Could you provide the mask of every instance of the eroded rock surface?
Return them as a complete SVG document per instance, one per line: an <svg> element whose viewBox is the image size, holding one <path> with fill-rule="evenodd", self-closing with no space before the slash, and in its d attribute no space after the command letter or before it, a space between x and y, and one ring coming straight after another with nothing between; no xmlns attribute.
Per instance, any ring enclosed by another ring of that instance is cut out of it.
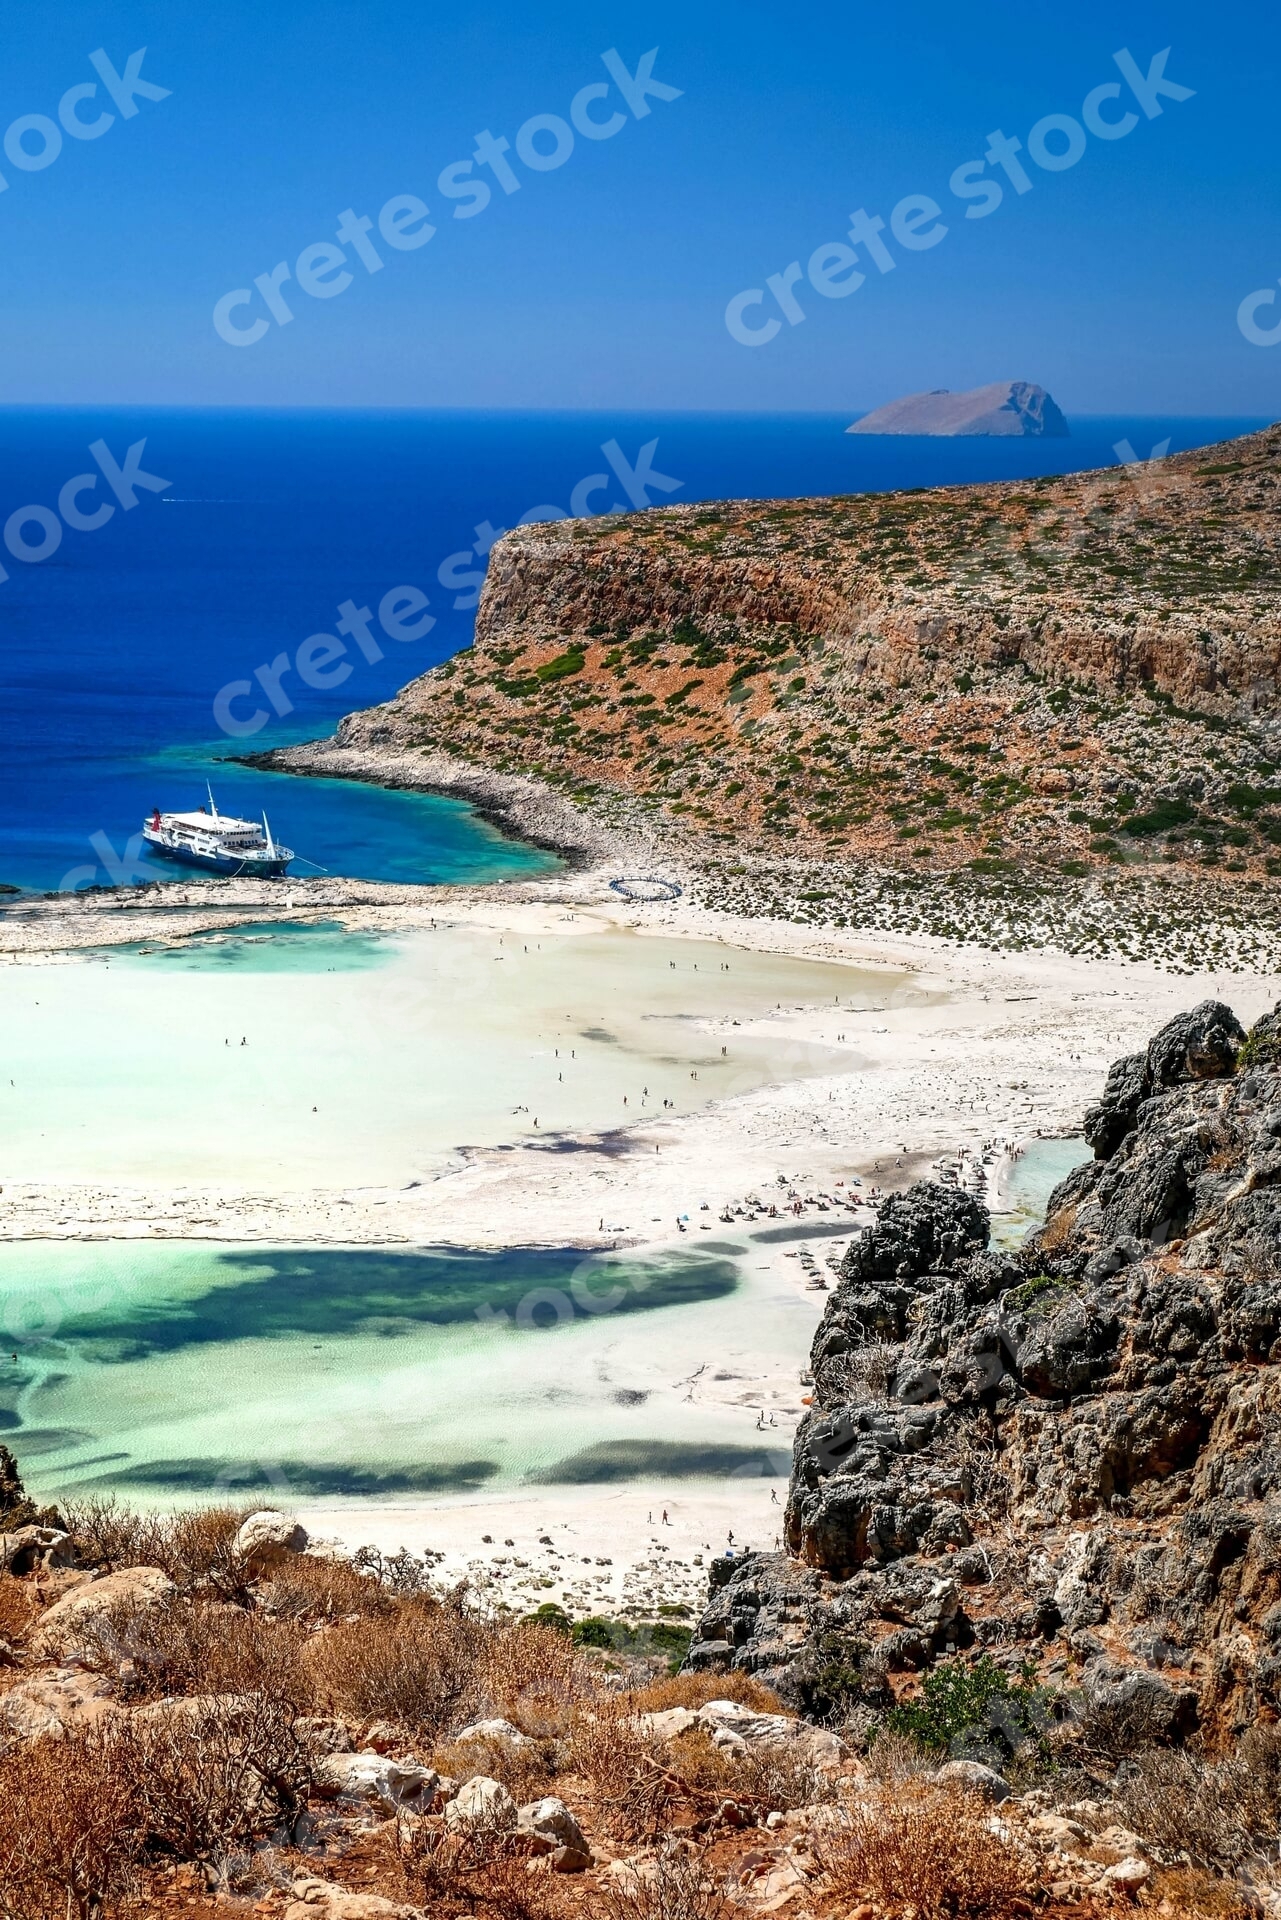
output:
<svg viewBox="0 0 1281 1920"><path fill-rule="evenodd" d="M1249 1040L1228 1007L1209 1001L1166 1025L1143 1053L1117 1063L1085 1124L1095 1155L1055 1189L1044 1228L1017 1255L990 1251L984 1209L958 1191L923 1183L886 1203L877 1226L852 1247L813 1344L814 1402L796 1437L783 1552L717 1562L690 1664L754 1671L808 1713L890 1704L905 1677L956 1651L986 1649L1013 1673L1029 1660L1101 1723L1126 1725L1138 1741L1177 1742L1206 1724L1237 1730L1281 1709L1281 1010L1260 1021Z"/></svg>

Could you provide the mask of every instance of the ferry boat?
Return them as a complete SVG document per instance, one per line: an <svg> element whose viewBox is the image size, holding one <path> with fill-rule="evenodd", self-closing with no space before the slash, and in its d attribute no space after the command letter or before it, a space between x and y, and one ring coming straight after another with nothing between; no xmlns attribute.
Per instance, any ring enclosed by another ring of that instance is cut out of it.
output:
<svg viewBox="0 0 1281 1920"><path fill-rule="evenodd" d="M143 842L153 855L227 876L283 877L296 856L292 850L275 842L264 812L261 824L219 814L211 789L207 786L208 806L193 812L162 812L157 808L143 821Z"/></svg>

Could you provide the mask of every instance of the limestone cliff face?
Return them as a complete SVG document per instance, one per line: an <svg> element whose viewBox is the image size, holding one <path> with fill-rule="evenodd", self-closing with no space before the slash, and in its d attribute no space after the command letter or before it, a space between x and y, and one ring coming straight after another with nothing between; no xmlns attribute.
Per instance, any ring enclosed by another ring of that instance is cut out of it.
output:
<svg viewBox="0 0 1281 1920"><path fill-rule="evenodd" d="M1276 869L1281 836L1281 742L1281 427L1157 464L1029 483L811 500L722 503L517 528L493 548L473 649L412 684L392 703L343 723L345 746L451 753L471 763L644 797L691 828L755 843L947 864L1008 851L1025 861L1224 860L1257 878Z"/></svg>
<svg viewBox="0 0 1281 1920"><path fill-rule="evenodd" d="M516 530L495 547L477 625L476 648L488 652L526 634L582 635L594 626L669 629L682 620L796 628L801 636L832 642L852 676L891 688L954 683L958 667L1000 669L1023 663L1039 674L1123 692L1150 684L1180 699L1260 704L1276 697L1281 669L1281 427L1136 471L1112 470L1054 481L827 500L673 508L598 522L559 522Z"/></svg>

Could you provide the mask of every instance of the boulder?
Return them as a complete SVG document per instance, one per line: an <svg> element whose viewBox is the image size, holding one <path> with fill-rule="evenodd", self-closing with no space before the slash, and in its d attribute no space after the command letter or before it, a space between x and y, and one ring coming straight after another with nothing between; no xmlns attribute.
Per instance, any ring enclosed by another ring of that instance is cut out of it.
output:
<svg viewBox="0 0 1281 1920"><path fill-rule="evenodd" d="M117 1710L107 1681L101 1676L78 1669L54 1670L19 1682L0 1697L0 1735L22 1740L48 1736L57 1738Z"/></svg>
<svg viewBox="0 0 1281 1920"><path fill-rule="evenodd" d="M300 1876L293 1884L294 1901L285 1908L285 1920L426 1920L422 1910L381 1896L364 1893L353 1893L332 1883L310 1876Z"/></svg>
<svg viewBox="0 0 1281 1920"><path fill-rule="evenodd" d="M517 1825L517 1807L509 1792L499 1781L487 1776L477 1775L463 1785L456 1796L445 1809L446 1826L468 1831L509 1832Z"/></svg>
<svg viewBox="0 0 1281 1920"><path fill-rule="evenodd" d="M0 1533L0 1570L18 1577L36 1570L46 1570L74 1565L75 1556L74 1544L67 1533L52 1527L30 1524L8 1533Z"/></svg>
<svg viewBox="0 0 1281 1920"><path fill-rule="evenodd" d="M460 1744L469 1741L481 1741L502 1742L515 1747L532 1745L531 1739L509 1721L502 1718L491 1718L470 1724L453 1737L453 1744Z"/></svg>
<svg viewBox="0 0 1281 1920"><path fill-rule="evenodd" d="M411 1761L398 1761L376 1753L331 1752L316 1759L313 1769L314 1788L321 1796L360 1799L377 1805L389 1813L403 1807L426 1812L433 1806L440 1788L440 1775Z"/></svg>
<svg viewBox="0 0 1281 1920"><path fill-rule="evenodd" d="M176 1596L176 1586L160 1568L133 1566L75 1587L45 1613L32 1637L32 1648L39 1658L73 1654L86 1635L109 1628L114 1615L151 1612L170 1605ZM122 1660L129 1657L129 1648L122 1643L120 1650Z"/></svg>
<svg viewBox="0 0 1281 1920"><path fill-rule="evenodd" d="M1144 1053L1125 1056L1110 1067L1100 1101L1086 1111L1083 1131L1098 1160L1109 1159L1136 1124L1140 1102L1155 1094L1192 1081L1223 1077L1233 1072L1238 1052L1247 1036L1233 1012L1224 1003L1208 1000L1171 1020L1154 1035Z"/></svg>
<svg viewBox="0 0 1281 1920"><path fill-rule="evenodd" d="M300 1523L279 1510L263 1510L249 1515L238 1530L234 1544L236 1553L242 1557L251 1569L262 1568L281 1555L301 1553L309 1543L307 1533Z"/></svg>
<svg viewBox="0 0 1281 1920"><path fill-rule="evenodd" d="M1149 1864L1136 1856L1130 1856L1108 1867L1101 1877L1105 1885L1119 1892L1134 1895L1151 1879L1152 1870Z"/></svg>
<svg viewBox="0 0 1281 1920"><path fill-rule="evenodd" d="M991 1802L998 1803L1008 1798L1012 1792L1008 1782L993 1769L973 1760L957 1759L946 1763L937 1771L936 1780L943 1786L954 1786L975 1792Z"/></svg>
<svg viewBox="0 0 1281 1920"><path fill-rule="evenodd" d="M518 1830L531 1836L538 1844L536 1850L540 1852L554 1852L558 1847L586 1856L590 1861L590 1849L575 1818L561 1799L549 1796L520 1807L517 1816Z"/></svg>
<svg viewBox="0 0 1281 1920"><path fill-rule="evenodd" d="M696 1714L687 1708L677 1706L670 1709L636 1715L636 1729L643 1734L665 1741L673 1740L699 1724Z"/></svg>
<svg viewBox="0 0 1281 1920"><path fill-rule="evenodd" d="M753 1749L762 1750L797 1745L816 1765L839 1765L850 1751L840 1737L825 1729L813 1727L790 1716L757 1712L729 1700L711 1701L697 1711L696 1721L709 1732L714 1743L728 1752L742 1754Z"/></svg>

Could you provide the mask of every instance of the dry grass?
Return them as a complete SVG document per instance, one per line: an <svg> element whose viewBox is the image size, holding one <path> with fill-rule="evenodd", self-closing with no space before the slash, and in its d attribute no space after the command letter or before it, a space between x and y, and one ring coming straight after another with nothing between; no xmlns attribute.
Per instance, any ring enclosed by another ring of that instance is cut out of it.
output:
<svg viewBox="0 0 1281 1920"><path fill-rule="evenodd" d="M488 1832L453 1833L425 1823L401 1821L398 1825L398 1865L405 1893L416 1904L429 1907L434 1919L449 1920L465 1915L478 1920L553 1920L562 1909L559 1888L528 1872L528 1844L519 1837Z"/></svg>
<svg viewBox="0 0 1281 1920"><path fill-rule="evenodd" d="M7 1920L94 1920L105 1901L132 1890L147 1828L135 1740L118 1727L107 1725L61 1739L40 1739L18 1747L0 1759L0 1914Z"/></svg>
<svg viewBox="0 0 1281 1920"><path fill-rule="evenodd" d="M776 1713L787 1711L782 1702L774 1692L750 1675L739 1671L723 1674L690 1673L655 1681L631 1692L627 1697L628 1710L639 1713L661 1711L680 1706L694 1711L713 1700L729 1700L757 1712Z"/></svg>
<svg viewBox="0 0 1281 1920"><path fill-rule="evenodd" d="M560 1745L551 1739L534 1739L525 1744L515 1745L510 1740L477 1738L460 1743L447 1743L432 1750L430 1763L438 1772L462 1781L478 1773L499 1780L519 1803L527 1802L550 1792L560 1764Z"/></svg>
<svg viewBox="0 0 1281 1920"><path fill-rule="evenodd" d="M1161 1911L1194 1920L1258 1920L1262 1910L1257 1900L1236 1882L1215 1877L1196 1868L1164 1871L1153 1880L1150 1899Z"/></svg>
<svg viewBox="0 0 1281 1920"><path fill-rule="evenodd" d="M245 1564L234 1551L234 1539L249 1509L214 1508L183 1511L168 1515L135 1513L111 1498L94 1497L68 1505L63 1515L83 1563L111 1572L123 1567L150 1565L160 1567L183 1593L210 1591L224 1598L243 1598L246 1588Z"/></svg>
<svg viewBox="0 0 1281 1920"><path fill-rule="evenodd" d="M920 1782L903 1782L891 1790L881 1786L872 1798L847 1809L840 1824L823 1832L814 1849L836 1893L851 1900L868 1899L885 1908L913 1907L922 1920L965 1914L991 1916L1008 1912L1032 1891L1032 1871L1019 1854L989 1826L989 1812L977 1797Z"/></svg>
<svg viewBox="0 0 1281 1920"><path fill-rule="evenodd" d="M866 1764L868 1772L873 1779L889 1784L918 1779L933 1772L937 1766L937 1755L927 1751L916 1741L905 1735L881 1728L876 1734L867 1755Z"/></svg>
<svg viewBox="0 0 1281 1920"><path fill-rule="evenodd" d="M36 1615L37 1609L29 1587L20 1580L7 1573L0 1576L0 1639L15 1645L24 1638Z"/></svg>
<svg viewBox="0 0 1281 1920"><path fill-rule="evenodd" d="M386 1720L421 1738L436 1740L463 1717L472 1718L482 1705L478 1666L491 1631L481 1620L427 1599L410 1599L388 1615L335 1626L310 1640L305 1651L306 1665L320 1704L358 1719Z"/></svg>
<svg viewBox="0 0 1281 1920"><path fill-rule="evenodd" d="M605 1920L732 1920L741 1911L728 1896L723 1877L713 1869L703 1851L671 1842L655 1860L621 1877L613 1877L601 1893L599 1910Z"/></svg>
<svg viewBox="0 0 1281 1920"><path fill-rule="evenodd" d="M271 1566L270 1577L257 1588L257 1603L263 1610L278 1617L310 1622L365 1619L388 1614L393 1603L377 1579L354 1568L349 1561L306 1554L283 1556Z"/></svg>
<svg viewBox="0 0 1281 1920"><path fill-rule="evenodd" d="M1047 1254L1058 1252L1071 1241L1075 1230L1078 1208L1077 1203L1070 1203L1057 1211L1041 1230L1037 1240L1038 1247Z"/></svg>
<svg viewBox="0 0 1281 1920"><path fill-rule="evenodd" d="M83 1622L71 1653L90 1669L113 1676L122 1699L158 1699L164 1696L269 1693L289 1702L295 1711L302 1710L310 1698L310 1685L300 1658L305 1638L299 1626L222 1602L195 1601L148 1609L124 1598L105 1615Z"/></svg>
<svg viewBox="0 0 1281 1920"><path fill-rule="evenodd" d="M1231 1869L1264 1842L1274 1840L1281 1792L1281 1729L1257 1727L1246 1732L1234 1753L1214 1763L1203 1763L1186 1752L1155 1749L1137 1754L1116 1797L1122 1818L1163 1860Z"/></svg>
<svg viewBox="0 0 1281 1920"><path fill-rule="evenodd" d="M487 1709L511 1720L529 1735L545 1738L567 1734L577 1708L598 1697L599 1687L589 1662L564 1634L529 1622L494 1627L483 1641L479 1661L479 1684Z"/></svg>

